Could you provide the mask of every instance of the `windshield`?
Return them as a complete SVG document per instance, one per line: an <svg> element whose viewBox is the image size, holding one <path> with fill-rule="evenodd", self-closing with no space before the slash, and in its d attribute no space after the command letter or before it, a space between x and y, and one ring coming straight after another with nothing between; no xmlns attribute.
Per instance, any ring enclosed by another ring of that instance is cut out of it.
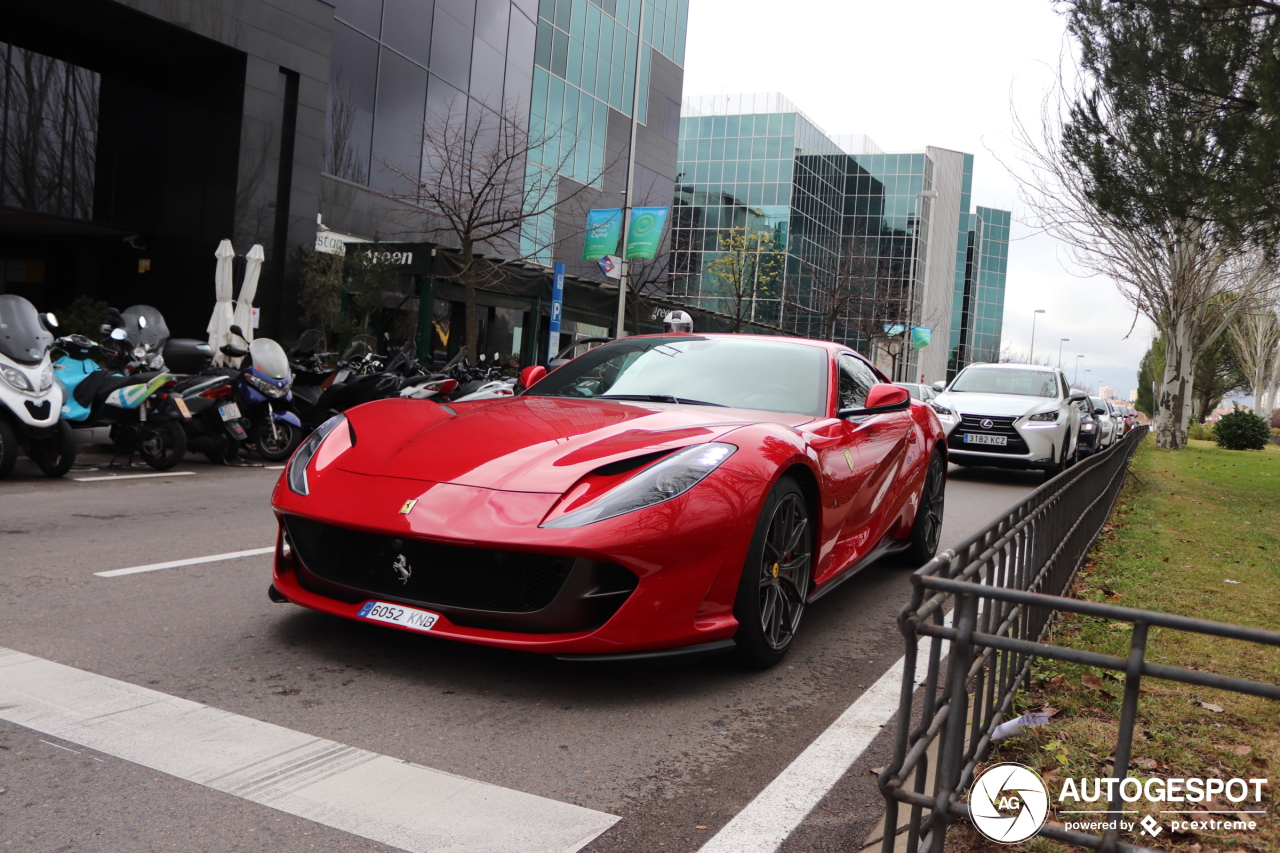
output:
<svg viewBox="0 0 1280 853"><path fill-rule="evenodd" d="M536 385L536 395L585 398L622 397L711 405L821 416L826 412L827 354L822 348L802 344L735 338L708 338L684 335L669 337L635 338L604 344L554 371Z"/></svg>
<svg viewBox="0 0 1280 853"><path fill-rule="evenodd" d="M260 338L251 342L249 349L250 357L253 367L269 378L279 380L284 379L289 376L289 365L287 357L282 347L272 339Z"/></svg>
<svg viewBox="0 0 1280 853"><path fill-rule="evenodd" d="M170 336L169 330L161 313L156 308L145 305L135 305L123 310L124 327L128 335L127 339L132 346L147 346L152 351L159 351ZM138 320L145 317L145 327Z"/></svg>
<svg viewBox="0 0 1280 853"><path fill-rule="evenodd" d="M342 354L341 361L349 361L363 357L374 352L376 348L377 341L373 336L367 335L355 335Z"/></svg>
<svg viewBox="0 0 1280 853"><path fill-rule="evenodd" d="M23 297L13 294L0 294L0 353L19 363L31 365L39 363L53 342L53 335L45 329L34 306Z"/></svg>
<svg viewBox="0 0 1280 853"><path fill-rule="evenodd" d="M301 357L307 357L313 354L326 351L325 336L321 330L311 329L303 332L293 346L292 351L294 355Z"/></svg>
<svg viewBox="0 0 1280 853"><path fill-rule="evenodd" d="M948 390L955 392L983 393L1052 398L1059 397L1057 378L1053 372L1020 369L983 367L967 369L960 374Z"/></svg>

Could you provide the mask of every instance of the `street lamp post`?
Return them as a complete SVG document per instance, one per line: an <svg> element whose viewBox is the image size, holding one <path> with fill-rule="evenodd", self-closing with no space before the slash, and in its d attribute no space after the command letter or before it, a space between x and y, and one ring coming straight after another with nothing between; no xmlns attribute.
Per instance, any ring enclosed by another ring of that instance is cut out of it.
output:
<svg viewBox="0 0 1280 853"><path fill-rule="evenodd" d="M1033 321L1031 333L1031 340L1029 358L1029 363L1034 363L1034 343L1035 333L1036 315L1045 313L1045 309L1035 309L1033 313Z"/></svg>
<svg viewBox="0 0 1280 853"><path fill-rule="evenodd" d="M1077 355L1077 360L1073 377L1073 385L1077 383L1079 375L1080 362L1079 360L1085 357L1083 354ZM1086 370L1086 375L1088 372Z"/></svg>
<svg viewBox="0 0 1280 853"><path fill-rule="evenodd" d="M1059 369L1062 369L1062 344L1069 341L1070 339L1064 338L1060 340L1060 348L1058 365Z"/></svg>

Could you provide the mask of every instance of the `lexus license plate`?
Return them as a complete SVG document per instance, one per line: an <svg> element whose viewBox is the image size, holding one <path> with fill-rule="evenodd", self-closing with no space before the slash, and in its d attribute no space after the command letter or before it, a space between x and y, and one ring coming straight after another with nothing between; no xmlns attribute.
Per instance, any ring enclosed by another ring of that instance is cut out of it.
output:
<svg viewBox="0 0 1280 853"><path fill-rule="evenodd" d="M1005 435L964 434L964 442L969 444L993 445L998 446L1007 446L1008 439Z"/></svg>
<svg viewBox="0 0 1280 853"><path fill-rule="evenodd" d="M234 403L230 403L219 407L219 412L223 420L227 421L239 419L241 416L238 408L238 404Z"/></svg>
<svg viewBox="0 0 1280 853"><path fill-rule="evenodd" d="M423 632L430 631L439 618L439 615L431 612L407 607L397 604L372 601L366 601L357 614L358 617L374 621L387 623Z"/></svg>

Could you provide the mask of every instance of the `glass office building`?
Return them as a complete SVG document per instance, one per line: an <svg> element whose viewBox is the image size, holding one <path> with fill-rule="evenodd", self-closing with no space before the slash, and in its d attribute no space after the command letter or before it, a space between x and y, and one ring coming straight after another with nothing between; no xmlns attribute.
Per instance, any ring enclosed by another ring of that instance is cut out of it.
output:
<svg viewBox="0 0 1280 853"><path fill-rule="evenodd" d="M971 225L972 155L932 147L913 153L885 153L864 136L830 137L782 95L771 93L686 99L682 121L670 292L688 303L724 313L749 310L748 320L768 323L790 334L838 340L870 356L886 373L906 381L935 381L945 377L955 318L954 294L963 291ZM765 289L753 285L748 303L736 298L714 266L733 230L770 236L769 248L782 254L780 281ZM984 286L983 317L1002 312L1003 278ZM984 345L992 343L986 323ZM910 327L929 330L911 336Z"/></svg>
<svg viewBox="0 0 1280 853"><path fill-rule="evenodd" d="M979 206L975 213L962 215L963 227L967 229L962 233L963 257L958 256L957 285L954 296L950 351L947 378L952 378L956 372L971 363L999 361L1002 344L1002 325L1011 217L1010 212Z"/></svg>

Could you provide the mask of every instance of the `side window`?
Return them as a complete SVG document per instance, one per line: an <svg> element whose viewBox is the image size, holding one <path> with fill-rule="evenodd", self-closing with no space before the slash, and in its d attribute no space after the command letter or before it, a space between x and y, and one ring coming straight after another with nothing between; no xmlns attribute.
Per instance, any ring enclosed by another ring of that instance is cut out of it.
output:
<svg viewBox="0 0 1280 853"><path fill-rule="evenodd" d="M842 355L839 360L840 369L839 380L839 409L864 407L871 386L879 382L871 369L859 359L850 355Z"/></svg>

